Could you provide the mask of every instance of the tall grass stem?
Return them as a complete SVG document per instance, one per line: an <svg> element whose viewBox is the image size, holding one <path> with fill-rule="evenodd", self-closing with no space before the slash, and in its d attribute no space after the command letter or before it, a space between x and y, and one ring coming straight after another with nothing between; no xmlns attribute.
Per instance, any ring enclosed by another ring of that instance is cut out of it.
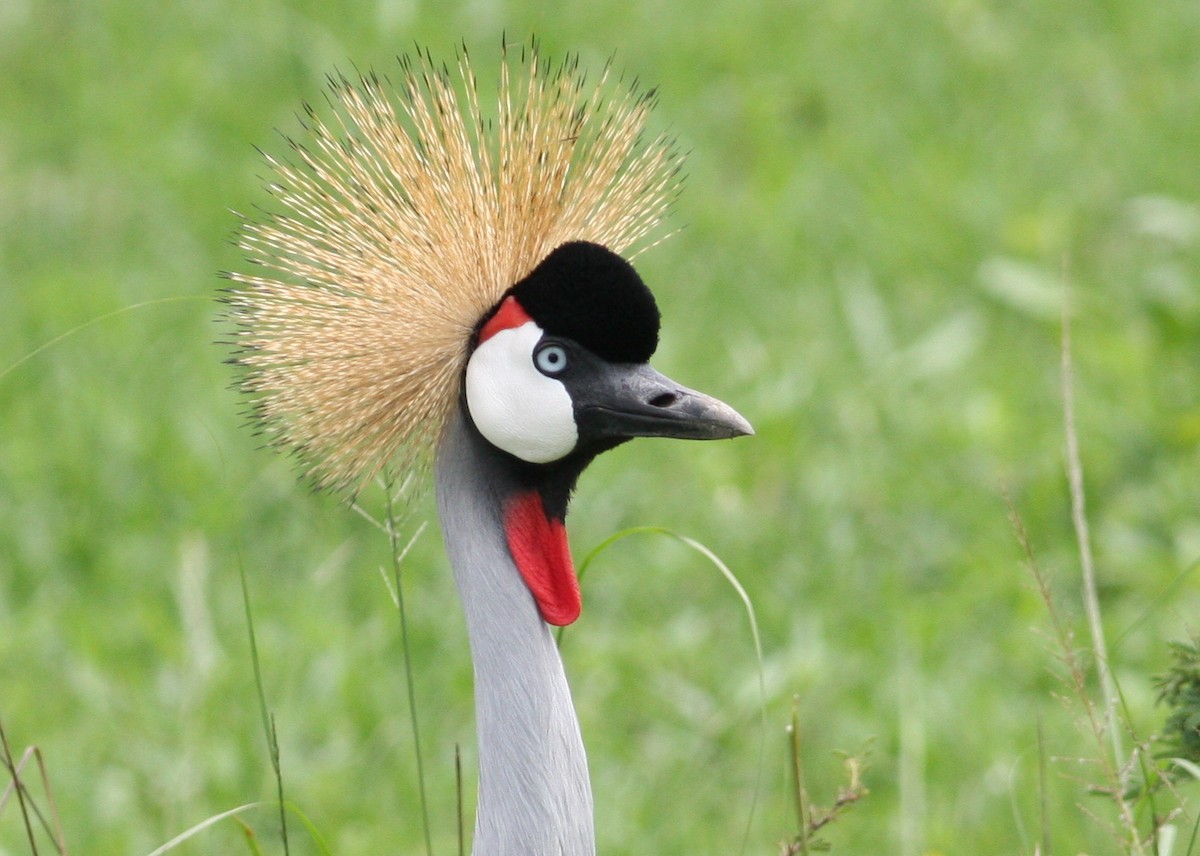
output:
<svg viewBox="0 0 1200 856"><path fill-rule="evenodd" d="M807 794L804 781L799 726L799 697L793 697L791 718L788 728L788 732L791 767L790 771L793 789L794 801L797 818L797 844L800 856L809 856L809 846L808 848L810 813L807 801Z"/></svg>
<svg viewBox="0 0 1200 856"><path fill-rule="evenodd" d="M1066 465L1071 502L1071 514L1079 551L1083 588L1083 601L1104 700L1103 709L1113 756L1113 764L1124 787L1126 766L1117 707L1118 696L1109 661L1096 580L1095 567L1086 510L1083 471L1079 447L1074 397L1074 380L1071 353L1071 310L1066 265L1064 261L1061 349L1061 369Z"/></svg>
<svg viewBox="0 0 1200 856"><path fill-rule="evenodd" d="M458 856L465 856L464 802L463 797L463 784L461 754L460 746L456 743L455 748L455 774L456 796L456 811Z"/></svg>
<svg viewBox="0 0 1200 856"><path fill-rule="evenodd" d="M267 706L255 633L247 579L244 566L239 558L239 569L254 678L269 756L276 782L281 837L285 855L290 854L284 792L280 755L274 718Z"/></svg>
<svg viewBox="0 0 1200 856"><path fill-rule="evenodd" d="M28 352L12 363L0 370L0 380L39 354L82 330L108 319L137 309L169 303L185 301L212 301L208 294L194 295L177 295L148 300L132 304L101 314L79 324L54 337Z"/></svg>
<svg viewBox="0 0 1200 856"><path fill-rule="evenodd" d="M413 666L410 649L410 641L402 581L402 564L409 551L424 530L424 525L420 526L404 546L400 544L399 523L396 517L392 479L388 476L384 480L386 509L385 529L388 535L392 566L395 602L399 614L406 686L417 775L426 856L432 856L431 828L428 807ZM406 486L402 482L401 491Z"/></svg>
<svg viewBox="0 0 1200 856"><path fill-rule="evenodd" d="M0 747L2 747L4 762L10 773L15 791L24 826L33 856L37 856L38 851L25 797L25 788L20 776L20 772L11 751L11 747L2 725L0 725Z"/></svg>
<svg viewBox="0 0 1200 856"><path fill-rule="evenodd" d="M1046 741L1045 730L1043 718L1039 714L1037 721L1038 773L1038 793L1040 824L1040 837L1041 853L1048 856L1052 853L1051 844L1052 840L1051 833L1049 807L1048 774L1048 756L1049 752Z"/></svg>

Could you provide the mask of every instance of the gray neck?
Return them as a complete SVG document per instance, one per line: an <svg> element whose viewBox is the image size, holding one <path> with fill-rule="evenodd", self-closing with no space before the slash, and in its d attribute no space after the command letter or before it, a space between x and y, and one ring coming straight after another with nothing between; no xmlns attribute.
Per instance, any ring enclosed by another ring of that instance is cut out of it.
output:
<svg viewBox="0 0 1200 856"><path fill-rule="evenodd" d="M464 608L474 667L479 766L479 787L473 856L591 856L595 853L592 798L583 743L558 649L509 553L502 523L501 499L515 489L481 446L484 441L456 414L438 449L436 472L437 503L446 547Z"/></svg>

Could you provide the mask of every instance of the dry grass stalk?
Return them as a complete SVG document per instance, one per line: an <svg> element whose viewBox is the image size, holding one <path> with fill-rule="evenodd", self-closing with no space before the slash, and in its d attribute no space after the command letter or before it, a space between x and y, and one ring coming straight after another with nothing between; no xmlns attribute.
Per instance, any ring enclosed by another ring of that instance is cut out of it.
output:
<svg viewBox="0 0 1200 856"><path fill-rule="evenodd" d="M788 739L794 803L797 819L797 833L793 838L780 843L780 856L807 856L813 851L829 850L829 844L817 836L820 831L835 821L870 792L861 779L866 766L865 753L844 756L843 761L847 784L840 786L833 802L829 807L816 806L811 801L804 781L803 756L799 731L799 699L794 699L791 719L786 731Z"/></svg>
<svg viewBox="0 0 1200 856"><path fill-rule="evenodd" d="M46 765L40 749L36 746L26 747L19 760L15 760L6 732L0 722L0 759L9 776L9 781L0 795L0 817L10 799L14 797L19 809L31 852L35 856L39 853L36 841L34 819L50 839L56 854L67 856L66 840ZM22 776L31 761L35 761L46 801L46 811L42 810Z"/></svg>
<svg viewBox="0 0 1200 856"><path fill-rule="evenodd" d="M1101 613L1086 508L1082 466L1075 415L1073 363L1071 357L1071 339L1069 291L1066 286L1067 277L1064 269L1064 288L1061 341L1061 376L1064 422L1066 469L1071 500L1072 521L1076 536L1080 561L1083 589L1083 601L1104 702L1106 728L1114 761L1118 765L1125 756L1117 707L1119 700L1116 684L1111 671Z"/></svg>
<svg viewBox="0 0 1200 856"><path fill-rule="evenodd" d="M1117 811L1118 824L1107 824L1084 806L1080 807L1083 812L1109 828L1127 853L1140 856L1146 852L1138 830L1133 806L1123 784L1126 779L1126 762L1110 756L1106 718L1094 701L1088 687L1088 664L1076 645L1074 633L1068 625L1055 601L1048 576L1037 562L1027 530L1009 495L1005 492L1010 522L1025 557L1026 565L1035 582L1039 595L1047 607L1057 658L1065 670L1064 682L1069 690L1069 696L1064 699L1067 705L1081 710L1084 727L1097 745L1096 763L1101 771L1102 786L1088 785L1089 790L1103 793L1111 798Z"/></svg>

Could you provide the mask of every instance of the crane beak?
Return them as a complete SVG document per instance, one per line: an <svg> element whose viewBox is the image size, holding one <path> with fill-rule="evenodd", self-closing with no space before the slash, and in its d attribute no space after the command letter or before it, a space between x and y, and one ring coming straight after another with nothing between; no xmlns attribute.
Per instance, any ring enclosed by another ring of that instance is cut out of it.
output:
<svg viewBox="0 0 1200 856"><path fill-rule="evenodd" d="M580 436L600 440L622 440L637 437L660 437L702 440L724 439L753 434L754 430L748 421L728 405L709 395L681 386L644 363L640 364L608 364L603 372L591 375L584 384L572 384L571 391Z"/></svg>

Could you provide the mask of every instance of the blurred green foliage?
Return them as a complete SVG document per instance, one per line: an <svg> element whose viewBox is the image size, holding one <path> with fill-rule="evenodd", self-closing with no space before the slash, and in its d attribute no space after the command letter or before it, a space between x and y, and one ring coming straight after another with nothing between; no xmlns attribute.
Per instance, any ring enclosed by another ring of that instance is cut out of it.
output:
<svg viewBox="0 0 1200 856"><path fill-rule="evenodd" d="M1029 853L1040 836L1037 723L1054 758L1076 759L1094 751L1058 700L1043 605L1029 584L1000 494L1006 484L1068 613L1079 588L1062 463L1057 324L1064 282L1070 282L1080 431L1111 653L1136 729L1146 735L1162 725L1152 682L1200 610L1192 568L1200 554L1200 121L1200 5L1191 0L923 0L641 2L197 0L166 4L120 0L5 0L0 9L0 715L14 744L44 750L73 851L143 854L206 816L274 794L247 648L237 569L248 571L267 696L276 715L286 788L338 853L419 853L421 838L396 617L377 569L388 562L386 538L330 497L308 494L286 460L256 447L217 346L216 271L238 267L231 213L267 203L256 145L278 153L303 100L319 103L327 71L394 67L394 56L419 43L448 58L464 38L481 70L499 53L500 35L539 34L548 55L574 50L596 70L615 50L617 66L662 90L658 119L691 151L688 185L674 218L684 231L639 260L665 312L660 369L732 402L756 424L756 438L725 444L634 443L599 461L583 479L570 524L578 555L626 525L663 525L702 540L740 575L760 613L772 734L750 853L769 853L793 831L783 727L798 693L811 792L831 792L842 774L835 752L873 739L868 798L826 834L838 853ZM585 614L564 645L591 756L601 853L737 853L758 774L758 677L740 604L712 569L672 542L629 538L588 573ZM453 586L432 527L409 557L407 584L437 852L454 852L454 746L472 760L470 665ZM1111 853L1109 833L1080 809L1088 765L1052 761L1048 801L1056 850ZM175 852L237 852L245 838L231 821ZM12 806L0 820L0 853L28 852ZM271 848L273 812L247 818ZM78 326L78 331L5 372L41 345ZM428 496L413 507L413 522L433 516Z"/></svg>
<svg viewBox="0 0 1200 856"><path fill-rule="evenodd" d="M1179 766L1176 778L1186 780L1190 777L1181 774L1200 765L1200 638L1193 636L1189 642L1171 643L1172 661L1167 671L1157 679L1158 701L1170 710L1160 734L1159 754Z"/></svg>

